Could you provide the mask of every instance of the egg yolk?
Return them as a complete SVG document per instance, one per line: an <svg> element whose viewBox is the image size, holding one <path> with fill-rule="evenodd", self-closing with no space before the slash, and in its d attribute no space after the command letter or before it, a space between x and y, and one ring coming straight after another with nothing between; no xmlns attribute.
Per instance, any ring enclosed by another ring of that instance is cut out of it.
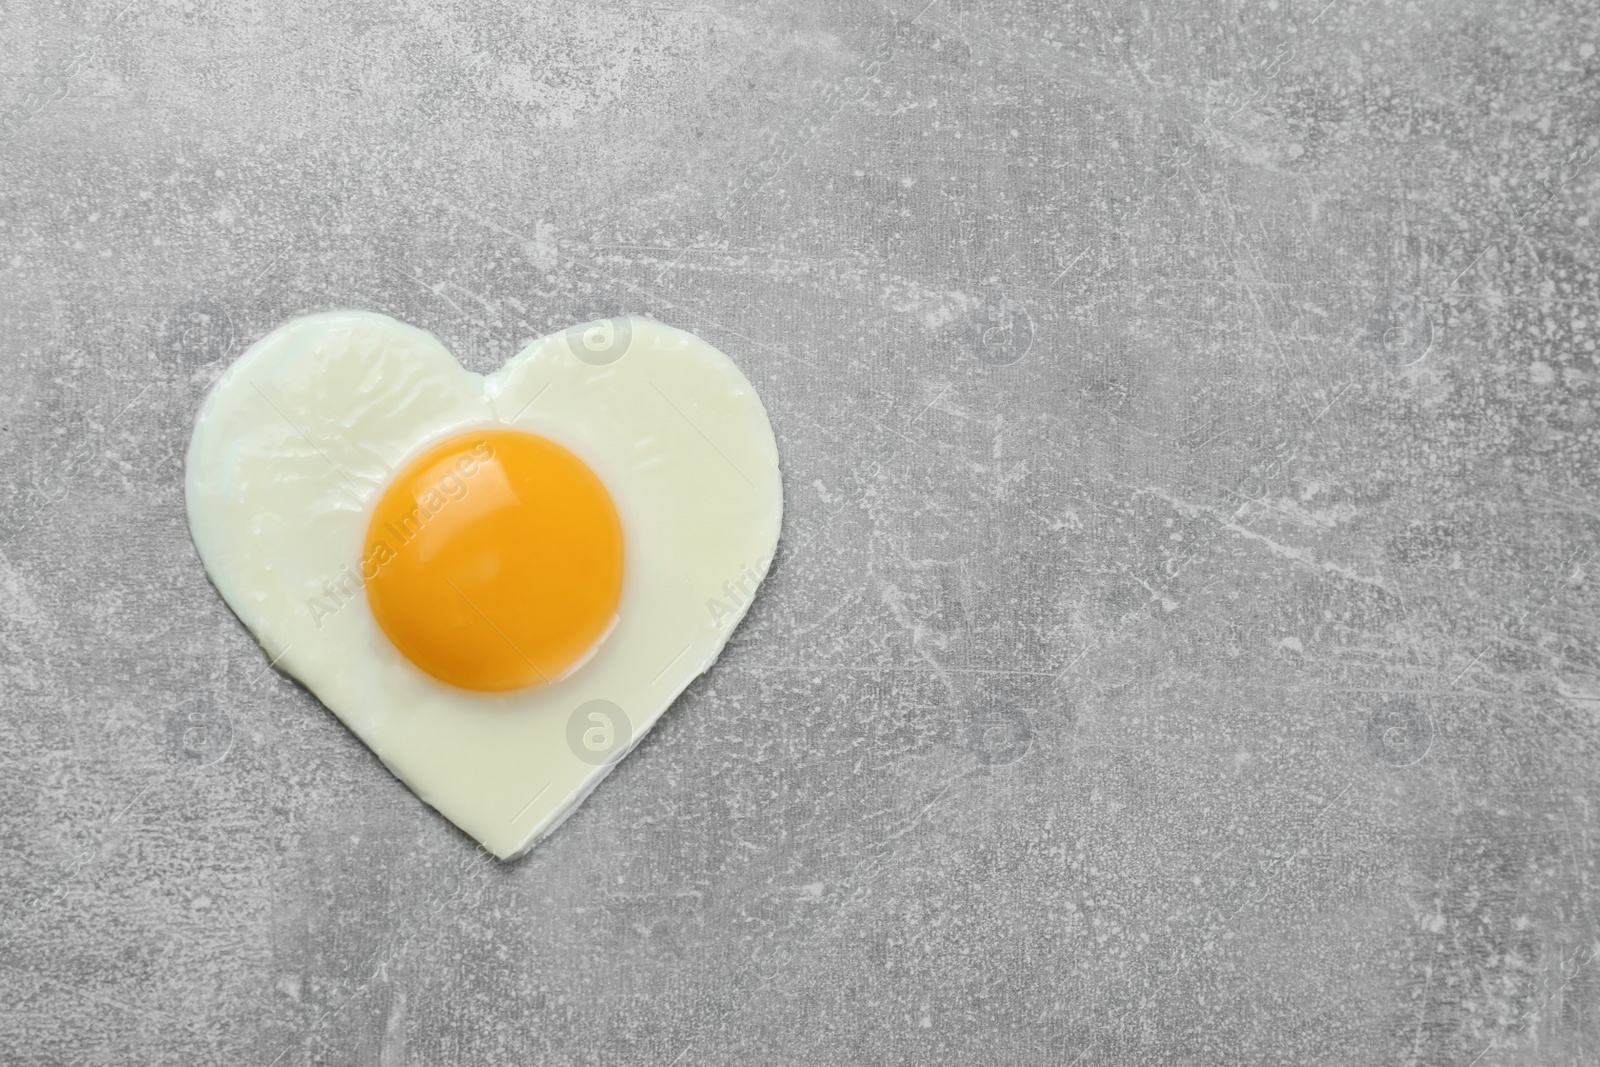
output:
<svg viewBox="0 0 1600 1067"><path fill-rule="evenodd" d="M594 472L571 452L548 439L520 431L491 429L466 433L435 444L408 462L384 491L368 527L360 570L374 617L394 645L420 669L448 684L479 691L507 691L556 680L584 661L615 623L621 594L624 556L621 523L609 494Z"/></svg>

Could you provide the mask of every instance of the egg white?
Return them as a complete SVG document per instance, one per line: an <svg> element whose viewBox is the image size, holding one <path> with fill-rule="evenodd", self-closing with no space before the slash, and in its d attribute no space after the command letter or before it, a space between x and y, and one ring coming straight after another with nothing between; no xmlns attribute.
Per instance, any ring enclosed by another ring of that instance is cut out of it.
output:
<svg viewBox="0 0 1600 1067"><path fill-rule="evenodd" d="M592 765L569 746L568 724L578 706L601 699L622 708L632 727L616 758L637 742L684 687L713 663L747 609L776 549L783 505L777 451L766 413L754 389L727 356L691 334L636 316L622 326L632 336L622 357L602 367L578 358L571 331L539 339L487 378L465 370L432 335L379 314L346 310L295 320L258 341L217 381L202 406L188 452L186 494L190 529L207 574L278 666L300 680L416 794L502 859L518 855L558 825L617 762ZM475 693L434 680L404 657L377 626L360 585L360 557L371 512L394 472L424 446L477 427L510 427L540 434L568 448L597 472L616 505L624 529L625 577L617 624L586 662L558 682L505 693Z"/></svg>

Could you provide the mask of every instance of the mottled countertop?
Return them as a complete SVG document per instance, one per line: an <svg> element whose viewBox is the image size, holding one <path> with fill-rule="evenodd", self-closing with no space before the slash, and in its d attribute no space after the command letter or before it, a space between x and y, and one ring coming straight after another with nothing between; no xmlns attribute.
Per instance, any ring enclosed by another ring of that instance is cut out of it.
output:
<svg viewBox="0 0 1600 1067"><path fill-rule="evenodd" d="M0 1043L4 1064L643 1064L1588 1064L1600 1056L1600 492L1596 407L1600 400L1600 15L1593 0L1252 3L1002 0L836 2L248 4L8 3L0 59ZM246 344L296 314L333 307L377 309L437 333L471 369L490 371L529 338L596 316L633 311L698 332L735 359L768 404L786 475L784 549L734 642L567 824L522 861L498 865L412 795L302 688L276 671L206 581L184 526L183 453L203 390Z"/></svg>

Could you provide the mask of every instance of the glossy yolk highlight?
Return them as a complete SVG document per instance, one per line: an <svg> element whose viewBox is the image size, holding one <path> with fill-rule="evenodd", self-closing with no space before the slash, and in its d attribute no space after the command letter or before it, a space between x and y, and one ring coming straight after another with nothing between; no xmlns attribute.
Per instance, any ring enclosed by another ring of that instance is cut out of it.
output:
<svg viewBox="0 0 1600 1067"><path fill-rule="evenodd" d="M571 452L543 437L511 430L481 430L439 442L409 461L382 493L368 530L360 567L372 612L387 636L418 668L449 684L478 691L511 690L558 679L584 661L616 621L624 570L621 524L611 498L597 476Z"/></svg>

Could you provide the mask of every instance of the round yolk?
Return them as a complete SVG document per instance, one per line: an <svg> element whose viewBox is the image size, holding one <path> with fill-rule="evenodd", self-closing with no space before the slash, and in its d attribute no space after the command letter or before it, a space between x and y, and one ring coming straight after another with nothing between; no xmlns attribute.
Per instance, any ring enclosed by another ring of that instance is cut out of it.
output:
<svg viewBox="0 0 1600 1067"><path fill-rule="evenodd" d="M409 461L386 488L371 519L360 564L372 614L396 647L420 669L449 684L482 692L510 690L555 680L583 661L614 624L621 594L623 567L622 530L616 510L600 479L576 456L548 439L518 431L492 429L467 433L438 443Z"/></svg>

